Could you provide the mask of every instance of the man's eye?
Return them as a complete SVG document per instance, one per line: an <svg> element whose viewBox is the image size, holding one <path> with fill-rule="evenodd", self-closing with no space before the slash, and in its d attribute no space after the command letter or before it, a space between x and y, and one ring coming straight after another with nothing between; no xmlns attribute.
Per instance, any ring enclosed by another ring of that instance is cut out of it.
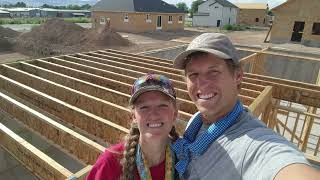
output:
<svg viewBox="0 0 320 180"><path fill-rule="evenodd" d="M164 108L169 106L166 104L160 104L159 107L163 107Z"/></svg>
<svg viewBox="0 0 320 180"><path fill-rule="evenodd" d="M208 72L211 73L209 74L215 75L219 74L219 71L215 70L212 70Z"/></svg>

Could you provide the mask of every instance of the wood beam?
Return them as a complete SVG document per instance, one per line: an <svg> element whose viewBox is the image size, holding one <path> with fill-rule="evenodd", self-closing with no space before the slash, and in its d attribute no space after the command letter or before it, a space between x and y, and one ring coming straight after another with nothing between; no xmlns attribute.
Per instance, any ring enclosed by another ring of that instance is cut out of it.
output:
<svg viewBox="0 0 320 180"><path fill-rule="evenodd" d="M97 52L90 52L86 53L82 53L91 56L100 58L106 60L110 60L114 61L137 66L142 67L153 69L156 69L161 71L168 72L173 74L177 74L181 73L181 71L173 68L171 63L171 67L167 65L166 66L162 65L156 65L149 61L150 62L144 62L135 60L131 60L126 58L121 58ZM76 56L78 55L77 53Z"/></svg>
<svg viewBox="0 0 320 180"><path fill-rule="evenodd" d="M9 129L0 123L0 142L1 140L0 146L13 156L17 160L27 168L31 172L36 176L41 179L46 179L50 180L59 179L64 179L70 176L72 173L68 170L38 149L29 143ZM2 97L0 93L0 98Z"/></svg>
<svg viewBox="0 0 320 180"><path fill-rule="evenodd" d="M114 79L115 80L128 83L129 84L133 84L136 79L137 78L143 75L145 75L145 73L133 76L132 74L129 75L125 75L129 72L123 72L127 70L125 68L121 68L114 66L110 69L104 70L106 69L101 69L101 67L105 67L106 65L99 63L82 59L80 60L82 61L75 61L74 63L75 58L66 60L61 59L57 58L51 58L47 60L47 61L55 63L61 65L69 67L88 72L101 76ZM186 84L183 82L173 79L171 79L171 80L177 88L182 89L186 89ZM80 59L79 57L78 60ZM132 71L134 70L129 70Z"/></svg>
<svg viewBox="0 0 320 180"><path fill-rule="evenodd" d="M146 57L136 57L132 55L129 55L121 54L103 50L100 50L95 52L96 53L100 53L102 54L111 56L121 58L133 60L140 62L150 63L151 64L163 66L169 67L173 68L173 64L172 61L156 60L151 59ZM182 74L182 71L180 70L176 71L179 73L180 71Z"/></svg>
<svg viewBox="0 0 320 180"><path fill-rule="evenodd" d="M6 65L3 65L4 73L5 76L28 86L58 99L88 112L96 115L105 119L109 119L121 126L128 127L130 126L129 119L131 119L131 112L126 108L118 105L95 97L84 93L61 85L28 73Z"/></svg>
<svg viewBox="0 0 320 180"><path fill-rule="evenodd" d="M99 63L99 65L101 65L106 64L133 70L141 72L146 74L147 73L151 73L151 72L164 75L171 79L180 81L183 80L184 76L177 74L169 72L164 71L158 68L153 68L134 65L128 64L121 62L114 61L110 60L102 59L104 58L97 57L90 55L82 54L80 53L76 55L76 57L84 59L86 59L87 60L77 61L80 63L88 65L90 62L90 66L95 66L93 65ZM103 69L103 66L99 67Z"/></svg>
<svg viewBox="0 0 320 180"><path fill-rule="evenodd" d="M258 117L264 112L268 105L270 105L272 99L272 95L273 87L269 86L268 85L257 98L250 104L249 109L250 111L251 109L252 114Z"/></svg>
<svg viewBox="0 0 320 180"><path fill-rule="evenodd" d="M89 165L79 171L68 178L65 180L85 180L87 175L88 175L93 166L91 165Z"/></svg>
<svg viewBox="0 0 320 180"><path fill-rule="evenodd" d="M22 62L14 66L26 72L31 73L42 78L49 80L62 85L82 92L118 105L125 107L127 108L130 97L130 90L131 86L129 85L122 88L127 88L125 94L118 91L87 82L73 77L58 73L55 71L48 70L31 64ZM194 104L190 101L181 98L177 98L177 102L179 105L179 110L192 114L196 112L197 110ZM122 85L120 82L118 86ZM117 83L116 81L112 83ZM103 85L106 86L106 84Z"/></svg>
<svg viewBox="0 0 320 180"><path fill-rule="evenodd" d="M250 78L251 85L253 82L257 85L265 85L272 86L274 87L273 92L273 97L279 99L297 103L307 105L309 106L320 107L320 90L318 86L310 85L306 85L310 87L310 88L297 87L297 86L293 84L298 82L293 82L292 84L288 83L290 85L284 84L282 84L270 81L263 80ZM246 82L246 78L244 78L245 80ZM311 88L312 87L316 87L315 88Z"/></svg>
<svg viewBox="0 0 320 180"><path fill-rule="evenodd" d="M263 82L271 82L279 84L281 84L298 87L301 88L309 89L318 90L320 91L320 87L314 84L305 83L296 81L289 80L277 78L274 77L261 75L249 73L244 73L244 78L245 82L248 78L249 79L253 81L255 80L256 83Z"/></svg>
<svg viewBox="0 0 320 180"><path fill-rule="evenodd" d="M103 51L110 52L111 52L123 55L128 55L134 57L143 58L147 58L151 60L160 61L165 61L171 63L173 62L171 60L159 58L145 55L134 54L132 53L121 51L116 50L112 49L106 49Z"/></svg>
<svg viewBox="0 0 320 180"><path fill-rule="evenodd" d="M86 164L90 163L94 163L100 154L104 151L104 147L81 135L68 128L45 116L25 105L2 93L0 93L0 108L24 124L29 128L38 133L44 137L49 141L59 146L64 149L70 154L74 156L78 159L82 161Z"/></svg>
<svg viewBox="0 0 320 180"><path fill-rule="evenodd" d="M0 88L26 101L59 118L66 123L72 126L74 126L92 135L110 143L118 143L124 135L130 131L129 130L115 123L102 118L59 100L48 95L40 92L25 85L8 78L0 75Z"/></svg>

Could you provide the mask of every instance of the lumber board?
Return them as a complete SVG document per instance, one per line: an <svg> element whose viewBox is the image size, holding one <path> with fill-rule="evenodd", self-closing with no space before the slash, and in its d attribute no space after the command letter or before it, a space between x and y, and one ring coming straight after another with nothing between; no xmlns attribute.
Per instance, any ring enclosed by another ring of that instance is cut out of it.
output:
<svg viewBox="0 0 320 180"><path fill-rule="evenodd" d="M79 53L76 57L84 59L86 59L87 60L77 61L80 63L88 65L90 62L90 66L93 66L98 63L101 65L106 64L133 70L141 72L146 74L147 73L153 73L162 74L166 76L171 79L176 80L183 80L183 78L184 76L169 72L153 68L143 67L135 65L128 64L120 62L109 60L98 57L93 56ZM99 68L104 68L103 66Z"/></svg>
<svg viewBox="0 0 320 180"><path fill-rule="evenodd" d="M249 107L250 111L251 109L252 114L258 117L264 112L268 105L270 105L272 99L272 95L273 87L269 86L268 85L257 98L253 101Z"/></svg>
<svg viewBox="0 0 320 180"><path fill-rule="evenodd" d="M31 129L38 133L44 137L50 142L52 142L57 145L64 149L69 153L85 163L94 163L98 157L104 150L105 148L89 139L62 125L38 112L4 94L0 92L0 107L6 112L17 119Z"/></svg>
<svg viewBox="0 0 320 180"><path fill-rule="evenodd" d="M92 96L61 85L28 73L6 65L3 65L5 73L4 72L5 76L28 86L60 100L69 104L96 115L105 119L109 119L124 127L128 127L131 125L128 121L131 116L131 112L126 108L118 105ZM109 98L114 98L110 96Z"/></svg>
<svg viewBox="0 0 320 180"><path fill-rule="evenodd" d="M113 49L104 49L104 51L109 52L111 52L124 55L128 55L134 57L143 58L147 58L151 60L160 61L165 61L173 63L172 62L172 61L168 59L159 58L151 56L143 55L136 54L122 51L120 51Z"/></svg>
<svg viewBox="0 0 320 180"><path fill-rule="evenodd" d="M144 67L152 69L157 69L161 71L167 72L175 74L177 73L181 73L182 72L178 70L173 68L174 67L168 67L168 65L156 65L149 61L150 62L144 62L135 60L131 60L126 58L121 58L97 52L91 52L87 53L82 53L91 56L98 57L107 60L111 60L124 63L127 64L135 65L140 67Z"/></svg>
<svg viewBox="0 0 320 180"><path fill-rule="evenodd" d="M172 61L165 61L161 59L162 60L156 60L145 57L136 57L132 55L128 55L116 53L108 51L100 50L99 50L95 52L111 56L127 59L134 60L136 61L148 63L156 65L162 65L168 67L173 67ZM177 72L182 72L181 70L177 70Z"/></svg>
<svg viewBox="0 0 320 180"><path fill-rule="evenodd" d="M64 179L72 174L72 173L57 162L35 147L16 134L12 131L0 123L0 146L13 156L17 160L36 176L41 179L55 180L60 179Z"/></svg>
<svg viewBox="0 0 320 180"><path fill-rule="evenodd" d="M77 90L101 99L124 107L128 107L128 104L130 96L130 84L123 87L127 91L124 93L111 89L94 84L63 74L58 73L58 72L45 69L31 64L25 63L20 63L13 66L26 72L31 73L40 77L54 82L73 89ZM192 114L196 112L197 110L193 102L183 99L177 97L177 102L179 105L179 110ZM119 83L118 88L123 85L123 84ZM116 84L117 82L112 81ZM103 83L104 86L107 84ZM67 73L71 71L67 71Z"/></svg>
<svg viewBox="0 0 320 180"><path fill-rule="evenodd" d="M65 122L85 131L109 143L116 143L130 131L126 128L121 126L115 123L102 118L90 113L84 111L78 108L52 97L38 91L20 83L6 77L0 75L0 88L34 105L59 118Z"/></svg>
<svg viewBox="0 0 320 180"><path fill-rule="evenodd" d="M65 180L85 180L87 175L88 175L93 166L91 165L89 165L87 166L71 176L72 177L70 177Z"/></svg>

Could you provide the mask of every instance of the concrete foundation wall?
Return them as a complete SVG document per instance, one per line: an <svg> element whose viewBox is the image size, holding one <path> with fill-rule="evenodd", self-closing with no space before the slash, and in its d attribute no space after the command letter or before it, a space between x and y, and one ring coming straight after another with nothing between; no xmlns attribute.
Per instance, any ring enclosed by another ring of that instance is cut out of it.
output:
<svg viewBox="0 0 320 180"><path fill-rule="evenodd" d="M319 72L320 65L320 61L316 61L304 60L296 58L292 58L280 56L272 55L268 55L266 59L265 69L267 74L265 75L292 80L299 81L307 83L315 83ZM179 46L171 48L162 49L154 51L149 51L140 54L150 56L172 60L188 46L183 44L183 46ZM304 56L316 58L320 58L320 54L313 53L297 52L293 52L285 50L276 49L276 48L272 49L271 47L271 52L300 56ZM239 50L240 59L241 58L248 56L254 53L254 52L247 51L243 50ZM236 45L236 47L241 48L249 48L255 50L260 50L263 48L256 46L244 46ZM247 65L243 67L244 71L249 71L249 66Z"/></svg>

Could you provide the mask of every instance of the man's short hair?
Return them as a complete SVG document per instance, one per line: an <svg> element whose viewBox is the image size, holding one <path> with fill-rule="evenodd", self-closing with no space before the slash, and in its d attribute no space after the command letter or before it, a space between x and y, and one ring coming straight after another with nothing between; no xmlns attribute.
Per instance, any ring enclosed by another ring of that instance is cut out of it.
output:
<svg viewBox="0 0 320 180"><path fill-rule="evenodd" d="M185 70L187 64L190 63L191 60L196 59L207 56L210 54L206 52L197 51L199 52L194 52L190 54L186 57L186 61L185 62L184 67L183 69ZM241 67L240 63L237 63L231 59L221 59L224 60L226 62L229 72L233 74L236 70L240 70L241 68Z"/></svg>

